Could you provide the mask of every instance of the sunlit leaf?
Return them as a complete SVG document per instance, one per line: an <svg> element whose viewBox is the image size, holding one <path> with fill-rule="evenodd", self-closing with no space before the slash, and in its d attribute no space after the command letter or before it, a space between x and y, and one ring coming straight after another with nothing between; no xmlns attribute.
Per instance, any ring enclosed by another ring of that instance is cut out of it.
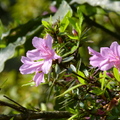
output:
<svg viewBox="0 0 120 120"><path fill-rule="evenodd" d="M75 89L83 85L84 84L80 84L76 85L70 88L63 93L56 97L61 97Z"/></svg>
<svg viewBox="0 0 120 120"><path fill-rule="evenodd" d="M35 86L35 82L30 82L26 84L21 85L23 86L21 87L28 86Z"/></svg>
<svg viewBox="0 0 120 120"><path fill-rule="evenodd" d="M68 12L65 16L61 21L60 24L61 24L59 30L60 28L60 32L64 32L67 27L69 23L68 17L69 19L72 15L72 12L68 11Z"/></svg>
<svg viewBox="0 0 120 120"><path fill-rule="evenodd" d="M3 27L3 25L0 19L0 39L2 35L6 30L4 25Z"/></svg>
<svg viewBox="0 0 120 120"><path fill-rule="evenodd" d="M68 120L72 120L76 118L78 115L79 114L75 114L71 116Z"/></svg>
<svg viewBox="0 0 120 120"><path fill-rule="evenodd" d="M50 25L49 24L47 21L43 21L42 19L42 26L43 24L46 28Z"/></svg>
<svg viewBox="0 0 120 120"><path fill-rule="evenodd" d="M76 69L74 65L72 64L71 63L70 67L75 73L76 71Z"/></svg>
<svg viewBox="0 0 120 120"><path fill-rule="evenodd" d="M79 21L77 25L76 23L76 27L79 35L80 37L82 30L83 16L82 13L79 7L78 6L77 12L79 16Z"/></svg>
<svg viewBox="0 0 120 120"><path fill-rule="evenodd" d="M80 38L77 36L75 36L67 34L67 35L70 39L77 40Z"/></svg>
<svg viewBox="0 0 120 120"><path fill-rule="evenodd" d="M99 74L101 85L101 87L102 91L105 86L105 82L106 84L105 80L106 76L106 71L104 71L104 72Z"/></svg>
<svg viewBox="0 0 120 120"><path fill-rule="evenodd" d="M113 68L113 72L114 76L116 79L116 80L120 82L120 74L117 68Z"/></svg>
<svg viewBox="0 0 120 120"><path fill-rule="evenodd" d="M77 76L78 79L81 84L86 84L85 80L83 79L84 77L85 79L85 76L83 72L79 71L77 72L78 74L79 75L83 77L83 78L80 78L82 77Z"/></svg>

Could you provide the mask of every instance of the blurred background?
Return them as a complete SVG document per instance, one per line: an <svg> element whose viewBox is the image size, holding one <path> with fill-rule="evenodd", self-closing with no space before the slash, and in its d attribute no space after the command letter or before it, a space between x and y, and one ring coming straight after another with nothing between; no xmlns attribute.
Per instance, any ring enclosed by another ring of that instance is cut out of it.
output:
<svg viewBox="0 0 120 120"><path fill-rule="evenodd" d="M13 22L17 22L18 24L27 22L29 20L34 18L38 16L40 16L46 11L50 11L50 9L49 9L52 2L51 0L25 0L27 1L21 0L0 0L0 18L1 20L4 25L8 25L12 22L13 24Z"/></svg>

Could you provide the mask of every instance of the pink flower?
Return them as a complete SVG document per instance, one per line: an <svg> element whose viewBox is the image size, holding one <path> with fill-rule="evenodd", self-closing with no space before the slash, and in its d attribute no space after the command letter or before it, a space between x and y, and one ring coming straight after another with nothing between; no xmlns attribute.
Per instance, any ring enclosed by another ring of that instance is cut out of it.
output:
<svg viewBox="0 0 120 120"><path fill-rule="evenodd" d="M44 82L44 74L48 74L49 71L52 65L52 61L58 59L59 62L61 62L62 58L56 54L54 49L52 49L52 44L53 40L51 36L48 33L45 39L44 39L36 37L33 38L32 43L33 45L36 49L31 50L26 53L26 55L27 57L22 56L21 60L23 64L20 68L20 72L23 74L30 74L35 72L36 73L33 79L35 82L37 87L41 82Z"/></svg>
<svg viewBox="0 0 120 120"><path fill-rule="evenodd" d="M111 48L106 47L102 47L100 50L100 53L93 50L92 48L88 47L89 53L90 55L91 53L92 57L90 57L90 64L94 67L98 67L100 70L105 71L111 69L113 67L115 67L119 69L120 72L120 46L117 42L113 42L110 47Z"/></svg>

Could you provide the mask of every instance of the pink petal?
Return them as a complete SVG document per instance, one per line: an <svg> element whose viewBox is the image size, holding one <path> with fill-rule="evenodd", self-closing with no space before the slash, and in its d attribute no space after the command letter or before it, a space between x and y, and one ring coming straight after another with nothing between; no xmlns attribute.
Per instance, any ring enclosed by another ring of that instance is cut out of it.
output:
<svg viewBox="0 0 120 120"><path fill-rule="evenodd" d="M24 63L31 63L31 60L27 57L22 56L21 58L21 62Z"/></svg>
<svg viewBox="0 0 120 120"><path fill-rule="evenodd" d="M49 60L45 60L43 66L42 65L42 70L45 74L49 74L48 73L52 64L52 60L50 58Z"/></svg>
<svg viewBox="0 0 120 120"><path fill-rule="evenodd" d="M109 53L112 51L107 47L103 47L100 49L100 54L105 58L107 58L111 55Z"/></svg>
<svg viewBox="0 0 120 120"><path fill-rule="evenodd" d="M44 73L42 72L38 73L40 72L36 73L36 74L33 79L35 82L37 87L40 83L44 82Z"/></svg>
<svg viewBox="0 0 120 120"><path fill-rule="evenodd" d="M55 52L53 59L53 60L58 59L59 64L62 60L62 57L58 56Z"/></svg>
<svg viewBox="0 0 120 120"><path fill-rule="evenodd" d="M114 56L119 57L120 60L120 46L117 42L113 42L110 47L110 48L113 52Z"/></svg>
<svg viewBox="0 0 120 120"><path fill-rule="evenodd" d="M35 67L33 68L32 66L32 68L28 66L23 64L19 69L21 74L30 74L35 72L37 68Z"/></svg>
<svg viewBox="0 0 120 120"><path fill-rule="evenodd" d="M109 60L107 59L101 62L99 68L101 69L99 70L105 71L110 69L114 66L114 62L109 62Z"/></svg>
<svg viewBox="0 0 120 120"><path fill-rule="evenodd" d="M118 46L119 46L117 42L113 42L110 47L110 48L117 56L118 52Z"/></svg>
<svg viewBox="0 0 120 120"><path fill-rule="evenodd" d="M38 60L43 59L40 54L42 52L40 50L36 49L29 51L26 53L28 58L30 58L32 60Z"/></svg>
<svg viewBox="0 0 120 120"><path fill-rule="evenodd" d="M117 52L117 56L119 57L120 60L120 44L117 48L118 54Z"/></svg>
<svg viewBox="0 0 120 120"><path fill-rule="evenodd" d="M90 55L94 55L101 56L100 53L94 50L90 47L88 47L88 50Z"/></svg>
<svg viewBox="0 0 120 120"><path fill-rule="evenodd" d="M53 38L48 34L47 35L45 39L46 45L49 49L52 49Z"/></svg>
<svg viewBox="0 0 120 120"><path fill-rule="evenodd" d="M100 63L104 60L104 57L99 54L97 54L93 55L92 57L90 57L89 61L90 59L90 64L94 67L99 67Z"/></svg>
<svg viewBox="0 0 120 120"><path fill-rule="evenodd" d="M21 69L19 69L22 74L30 74L35 72L39 70L37 69L41 70L40 69L43 64L43 61L37 62L31 62L27 61L29 62L26 61L25 62L20 68Z"/></svg>
<svg viewBox="0 0 120 120"><path fill-rule="evenodd" d="M41 38L35 37L32 39L32 42L33 46L39 50L44 51L45 49L46 43L45 45L45 40Z"/></svg>

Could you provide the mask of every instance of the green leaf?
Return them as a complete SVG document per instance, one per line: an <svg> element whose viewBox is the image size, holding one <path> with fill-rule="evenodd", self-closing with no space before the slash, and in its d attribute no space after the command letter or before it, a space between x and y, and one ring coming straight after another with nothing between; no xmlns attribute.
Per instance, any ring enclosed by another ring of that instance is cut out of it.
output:
<svg viewBox="0 0 120 120"><path fill-rule="evenodd" d="M21 87L28 86L35 86L35 82L30 82L26 84L21 85L23 86Z"/></svg>
<svg viewBox="0 0 120 120"><path fill-rule="evenodd" d="M14 117L13 117L11 118L10 119L10 120L14 120Z"/></svg>
<svg viewBox="0 0 120 120"><path fill-rule="evenodd" d="M73 53L77 50L78 46L73 46L70 51L70 52L65 53L62 57L65 57Z"/></svg>
<svg viewBox="0 0 120 120"><path fill-rule="evenodd" d="M70 39L77 40L80 38L77 36L75 36L67 34L67 35Z"/></svg>
<svg viewBox="0 0 120 120"><path fill-rule="evenodd" d="M11 43L5 48L0 51L0 71L1 73L4 68L4 63L13 56L15 52L15 48L23 44L24 44L26 39L24 38L19 38L15 41L17 42Z"/></svg>
<svg viewBox="0 0 120 120"><path fill-rule="evenodd" d="M114 76L119 83L120 81L120 74L117 68L113 68L113 72Z"/></svg>
<svg viewBox="0 0 120 120"><path fill-rule="evenodd" d="M74 57L72 56L68 57L67 57L62 60L62 63L65 63L70 61L74 59Z"/></svg>
<svg viewBox="0 0 120 120"><path fill-rule="evenodd" d="M0 39L4 31L5 32L6 31L5 26L3 26L1 19L0 22Z"/></svg>
<svg viewBox="0 0 120 120"><path fill-rule="evenodd" d="M47 28L48 28L49 24L47 21L43 21L42 19L42 25Z"/></svg>
<svg viewBox="0 0 120 120"><path fill-rule="evenodd" d="M60 24L60 29L59 27L60 31L60 32L64 32L67 27L69 23L68 17L69 19L72 15L72 14L69 10L68 12L65 16L61 21Z"/></svg>
<svg viewBox="0 0 120 120"><path fill-rule="evenodd" d="M79 18L77 23L73 18L69 18L69 21L73 28L78 32L78 36L74 36L68 35L69 38L74 39L79 39L80 36L82 31L82 30L83 16L81 11L79 7L78 6L77 11L78 16Z"/></svg>
<svg viewBox="0 0 120 120"><path fill-rule="evenodd" d="M74 28L75 30L76 26L76 21L72 18L68 18L68 19L70 23Z"/></svg>
<svg viewBox="0 0 120 120"><path fill-rule="evenodd" d="M80 9L80 7L77 8L77 13L79 17L79 22L80 23L76 24L76 27L80 38L80 36L82 31L82 27L83 19L84 19L82 13Z"/></svg>
<svg viewBox="0 0 120 120"><path fill-rule="evenodd" d="M86 84L86 81L80 77L78 75L77 77L78 79L81 84ZM84 79L85 77L85 76L83 72L79 71L78 72L77 74L83 77Z"/></svg>
<svg viewBox="0 0 120 120"><path fill-rule="evenodd" d="M72 120L78 116L78 114L75 114L71 116L68 120Z"/></svg>
<svg viewBox="0 0 120 120"><path fill-rule="evenodd" d="M78 109L73 109L70 107L65 108L68 109L66 110L73 114L76 114L77 110Z"/></svg>
<svg viewBox="0 0 120 120"><path fill-rule="evenodd" d="M61 97L75 89L83 85L84 84L80 84L76 85L70 88L63 93L56 97Z"/></svg>
<svg viewBox="0 0 120 120"><path fill-rule="evenodd" d="M74 65L72 64L71 63L70 67L75 73L76 71L76 69Z"/></svg>
<svg viewBox="0 0 120 120"><path fill-rule="evenodd" d="M96 94L97 95L102 95L104 92L104 90L99 89L101 88L95 87L97 88L92 88L94 89L89 92Z"/></svg>
<svg viewBox="0 0 120 120"><path fill-rule="evenodd" d="M55 73L58 74L61 72L60 69L59 65L57 63L55 66Z"/></svg>
<svg viewBox="0 0 120 120"><path fill-rule="evenodd" d="M99 74L101 85L101 89L103 90L106 84L105 85L106 81L105 83L106 77L106 71L104 71L104 72Z"/></svg>

